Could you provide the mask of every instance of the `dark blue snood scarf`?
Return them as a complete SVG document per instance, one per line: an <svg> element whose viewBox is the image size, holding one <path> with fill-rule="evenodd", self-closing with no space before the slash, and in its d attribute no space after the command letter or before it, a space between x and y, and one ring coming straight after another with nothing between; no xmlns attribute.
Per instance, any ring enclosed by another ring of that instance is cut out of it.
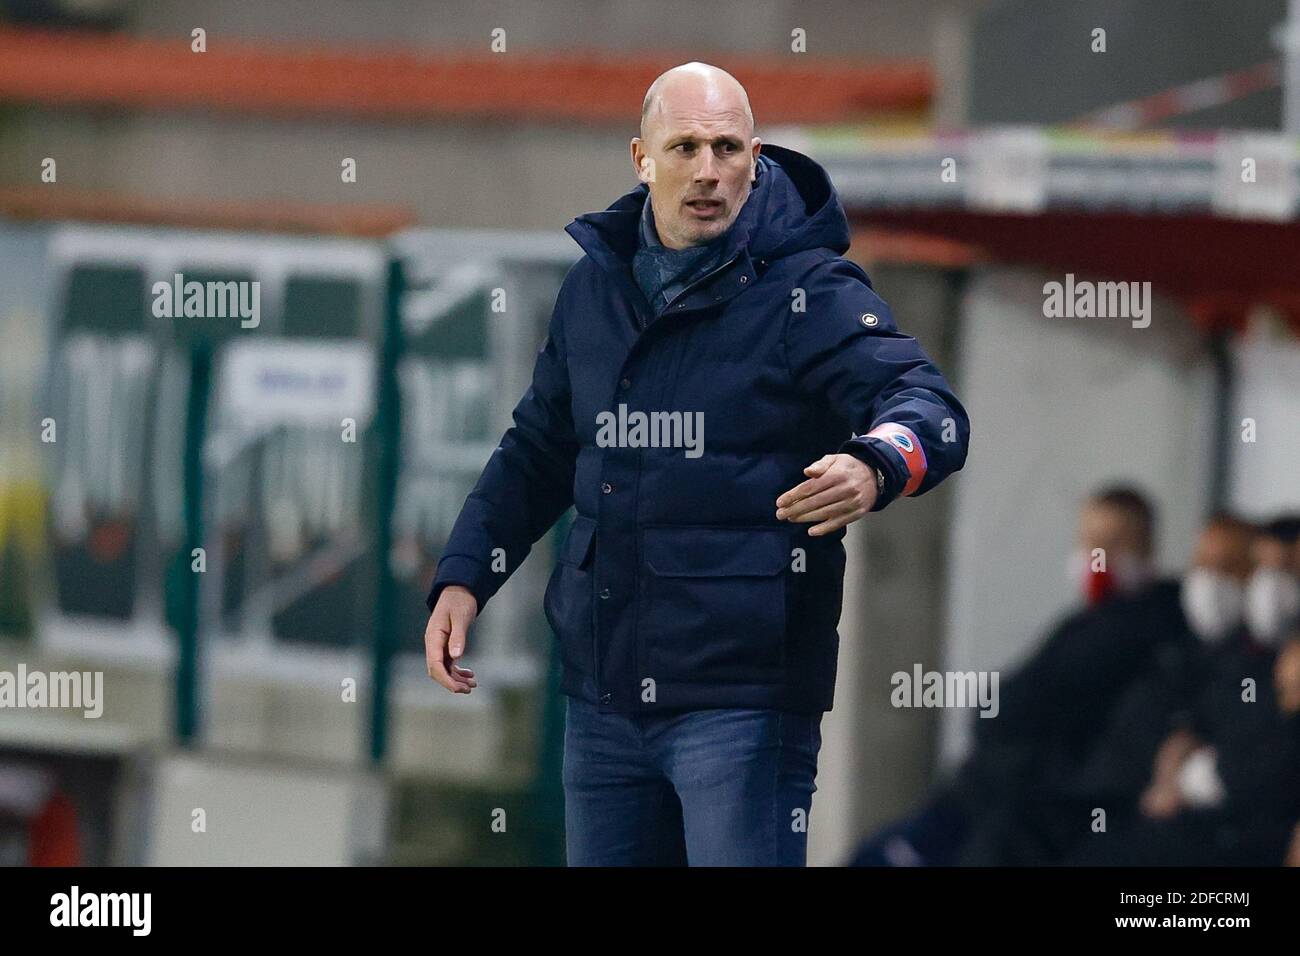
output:
<svg viewBox="0 0 1300 956"><path fill-rule="evenodd" d="M651 201L647 194L641 219L638 249L633 258L633 273L636 281L656 313L669 303L685 288L697 279L722 264L731 228L706 243L680 250L670 249L660 243L655 225ZM750 188L756 188L763 175L763 163L759 162L757 170L757 178Z"/></svg>

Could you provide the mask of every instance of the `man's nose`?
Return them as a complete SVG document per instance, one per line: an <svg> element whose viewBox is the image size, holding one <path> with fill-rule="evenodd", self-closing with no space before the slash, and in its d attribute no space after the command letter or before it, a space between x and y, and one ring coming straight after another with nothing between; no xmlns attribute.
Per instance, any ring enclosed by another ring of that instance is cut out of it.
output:
<svg viewBox="0 0 1300 956"><path fill-rule="evenodd" d="M716 170L716 161L711 150L704 150L702 161L698 167L694 178L696 182L715 182L719 179Z"/></svg>

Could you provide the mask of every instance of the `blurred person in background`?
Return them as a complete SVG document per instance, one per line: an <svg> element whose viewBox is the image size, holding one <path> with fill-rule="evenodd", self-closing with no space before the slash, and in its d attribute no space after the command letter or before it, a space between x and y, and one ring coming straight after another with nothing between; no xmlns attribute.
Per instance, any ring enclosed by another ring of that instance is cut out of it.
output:
<svg viewBox="0 0 1300 956"><path fill-rule="evenodd" d="M1190 866L1277 865L1283 862L1300 809L1300 694L1296 694L1294 652L1279 653L1285 637L1293 633L1296 621L1288 586L1260 588L1258 581L1273 582L1271 571L1280 571L1294 582L1295 526L1289 518L1270 522L1258 533L1223 517L1203 535L1196 566L1183 585L1183 606L1198 644L1186 662L1176 700L1168 700L1171 686L1151 687L1129 719L1130 732L1161 724L1169 730L1158 748L1135 812L1111 817L1107 832L1090 834L1068 861L1077 865L1177 865ZM1259 588L1255 611L1246 613L1252 588Z"/></svg>
<svg viewBox="0 0 1300 956"><path fill-rule="evenodd" d="M1288 514L1277 517L1263 526L1254 544L1254 568L1243 593L1243 611L1249 635L1258 643L1267 646L1280 643L1284 635L1300 622L1300 515Z"/></svg>
<svg viewBox="0 0 1300 956"><path fill-rule="evenodd" d="M1210 520L1198 536L1191 564L1178 589L1178 600L1183 619L1182 640L1165 642L1154 657L1150 667L1128 684L1112 709L1100 718L1102 723L1088 758L1080 767L1071 785L1073 816L1096 809L1105 810L1107 828L1122 827L1138 815L1140 801L1149 787L1153 765L1160 764L1175 732L1184 721L1206 675L1210 650L1243 627L1242 590L1252 568L1253 526L1234 516L1220 513ZM1073 843L1066 855L1077 851L1090 832L1074 826L1069 831Z"/></svg>
<svg viewBox="0 0 1300 956"><path fill-rule="evenodd" d="M1155 516L1153 507L1143 494L1132 487L1115 485L1097 491L1084 502L1079 515L1078 545L1071 554L1069 564L1071 578L1075 581L1086 606L1095 607L1112 597L1136 595L1155 578L1154 559Z"/></svg>
<svg viewBox="0 0 1300 956"><path fill-rule="evenodd" d="M470 693L477 681L460 663L470 624L542 535L572 504L578 509L543 601L564 663L561 689L568 696L563 764L569 865L803 865L823 713L832 706L845 561L844 526L898 497L923 493L963 465L970 428L965 411L914 338L902 334L863 270L844 258L850 239L847 217L826 172L807 156L759 141L745 90L729 73L693 62L659 76L644 97L641 134L629 144L639 185L605 210L578 217L567 229L586 253L565 278L530 387L456 522L431 587L426 642L428 674L453 693ZM709 424L712 443L684 449L604 433L615 402L620 414L682 415Z"/></svg>
<svg viewBox="0 0 1300 956"><path fill-rule="evenodd" d="M1287 713L1300 713L1300 627L1296 627L1279 652L1274 672L1275 686L1279 709ZM1300 867L1300 813L1297 813L1290 842L1283 864L1290 867Z"/></svg>
<svg viewBox="0 0 1300 956"><path fill-rule="evenodd" d="M852 861L856 865L1041 864L1055 859L1068 839L1059 809L1040 795L1065 790L1123 690L1150 668L1160 647L1186 639L1186 627L1179 608L1177 580L1158 580L1154 564L1156 521L1153 507L1141 492L1127 486L1110 486L1091 494L1080 506L1077 543L1069 561L1069 579L1078 592L1078 605L1051 629L1034 653L1001 685L999 715L993 719L976 719L973 749L960 768L918 814L886 828L860 845Z"/></svg>

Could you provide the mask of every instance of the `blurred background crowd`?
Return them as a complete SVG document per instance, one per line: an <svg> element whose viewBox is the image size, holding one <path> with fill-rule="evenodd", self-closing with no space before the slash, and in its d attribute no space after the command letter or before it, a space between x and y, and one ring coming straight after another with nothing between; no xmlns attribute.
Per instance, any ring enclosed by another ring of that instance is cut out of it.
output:
<svg viewBox="0 0 1300 956"><path fill-rule="evenodd" d="M1075 559L1080 605L1056 622L1002 684L997 718L975 720L975 745L950 779L931 791L919 811L882 828L858 848L853 863L865 866L1003 865L1300 866L1300 514L1287 514L1258 525L1226 512L1214 515L1199 533L1190 565L1180 578L1162 578L1153 562L1155 508L1139 491L1112 486L1090 496L1081 506Z"/></svg>
<svg viewBox="0 0 1300 956"><path fill-rule="evenodd" d="M811 864L1278 862L1296 857L1294 581L1300 480L1300 2L952 0L755 0L702 6L692 0L374 0L0 0L0 674L101 674L103 716L68 708L0 706L0 859L7 863L561 864L563 701L541 597L569 518L548 533L479 619L469 657L480 687L454 699L429 681L423 662L424 595L452 522L524 392L561 280L580 252L562 228L577 215L606 207L635 184L628 152L647 85L668 67L698 59L730 71L747 88L761 140L805 152L828 170L854 231L850 255L949 378L974 424L967 467L951 482L850 528L835 708L826 715L808 851ZM891 703L891 674L930 671L1001 674L999 716ZM153 287L189 280L260 285L260 320L158 314ZM1050 312L1047 285L1150 282L1145 316Z"/></svg>

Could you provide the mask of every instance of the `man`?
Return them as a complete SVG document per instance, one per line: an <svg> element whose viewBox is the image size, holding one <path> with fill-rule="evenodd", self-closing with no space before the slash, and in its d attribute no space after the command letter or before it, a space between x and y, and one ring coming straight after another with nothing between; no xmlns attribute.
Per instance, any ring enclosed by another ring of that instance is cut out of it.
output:
<svg viewBox="0 0 1300 956"><path fill-rule="evenodd" d="M1262 526L1254 542L1254 569L1243 593L1243 609L1248 631L1253 641L1264 646L1275 646L1293 629L1300 624L1300 515L1288 514L1276 517Z"/></svg>
<svg viewBox="0 0 1300 956"><path fill-rule="evenodd" d="M1191 566L1180 585L1179 601L1190 639L1171 646L1150 673L1130 688L1098 747L1091 769L1094 790L1104 794L1114 809L1112 819L1120 819L1130 810L1146 810L1164 801L1165 767L1182 759L1186 725L1191 719L1194 705L1212 671L1224 661L1223 649L1242 635L1242 585L1251 572L1255 529L1247 521L1223 512L1213 517L1198 536ZM1148 782L1155 767L1154 783Z"/></svg>
<svg viewBox="0 0 1300 956"><path fill-rule="evenodd" d="M1205 648L1240 625L1239 583L1249 571L1251 526L1227 514L1213 518L1198 537L1192 567L1182 582L1158 582L1132 598L1109 602L1098 610L1089 648L1079 641L1073 654L1057 654L1055 673L1028 666L1009 682L1003 698L1017 703L1028 694L1040 703L1013 716L1006 726L989 728L989 736L1008 741L1010 731L1028 728L1035 719L1044 725L1037 735L1046 746L1028 753L1031 773L1010 793L1000 779L1016 779L1011 773L985 774L984 794L1006 795L972 815L979 820L962 862L978 864L1050 864L1064 861L1093 838L1094 811L1104 809L1109 833L1124 828L1133 817L1168 731L1179 723L1203 676ZM1212 601L1201 599L1211 582Z"/></svg>
<svg viewBox="0 0 1300 956"><path fill-rule="evenodd" d="M887 826L857 847L852 865L1027 865L1051 862L1071 839L1078 821L1070 821L1077 770L1125 688L1151 668L1160 649L1184 636L1177 582L1154 579L1155 513L1144 494L1126 485L1099 488L1082 502L1078 515L1076 546L1070 560L1070 578L1080 600L1002 684L998 717L974 720L974 747L959 769L916 814Z"/></svg>
<svg viewBox="0 0 1300 956"><path fill-rule="evenodd" d="M843 527L900 496L922 494L965 463L969 426L965 411L915 340L902 334L861 268L841 257L850 244L846 215L822 167L795 151L760 144L744 89L729 73L693 62L662 74L648 90L630 156L641 183L604 211L580 216L566 228L586 253L565 277L530 388L459 517L431 585L426 640L429 674L454 693L470 693L477 681L460 663L469 624L539 538L572 503L577 511L543 602L559 644L568 705L563 772L569 864L803 865L822 714L832 706L844 566ZM505 573L493 572L493 554L504 555Z"/></svg>
<svg viewBox="0 0 1300 956"><path fill-rule="evenodd" d="M1254 528L1238 519L1222 515L1210 523L1197 545L1196 565L1184 582L1183 603L1191 630L1198 638L1181 679L1145 687L1113 739L1155 727L1169 731L1148 764L1149 780L1132 814L1112 814L1107 832L1090 834L1070 860L1080 865L1276 865L1282 862L1300 803L1300 725L1274 638L1262 642L1252 633L1243 613L1243 591L1261 551Z"/></svg>
<svg viewBox="0 0 1300 956"><path fill-rule="evenodd" d="M1140 491L1128 485L1112 485L1098 490L1086 500L1079 514L1078 545L1071 556L1070 566L1073 579L1088 607L1097 607L1111 597L1135 594L1151 582L1154 573L1155 519L1153 506Z"/></svg>

